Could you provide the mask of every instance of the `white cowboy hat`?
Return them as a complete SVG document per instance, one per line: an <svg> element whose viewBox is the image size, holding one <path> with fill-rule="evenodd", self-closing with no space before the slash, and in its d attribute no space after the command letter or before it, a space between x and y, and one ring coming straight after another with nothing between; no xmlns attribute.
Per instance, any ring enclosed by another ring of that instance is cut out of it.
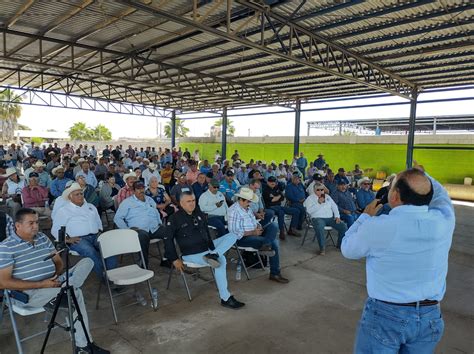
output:
<svg viewBox="0 0 474 354"><path fill-rule="evenodd" d="M40 160L38 160L34 165L33 163L33 167L43 167L46 165Z"/></svg>
<svg viewBox="0 0 474 354"><path fill-rule="evenodd" d="M15 167L9 167L8 169L7 167L5 174L4 174L0 176L5 177L7 178L14 174L17 174L18 173Z"/></svg>
<svg viewBox="0 0 474 354"><path fill-rule="evenodd" d="M6 154L5 156L4 154L3 160L8 161L12 160L12 156L10 154Z"/></svg>
<svg viewBox="0 0 474 354"><path fill-rule="evenodd" d="M370 180L368 177L364 177L360 179L359 178L358 182L357 182L359 189L362 184L362 183L367 182L371 183L370 182Z"/></svg>
<svg viewBox="0 0 474 354"><path fill-rule="evenodd" d="M55 175L56 175L59 170L65 171L64 167L60 165L52 169L52 174Z"/></svg>
<svg viewBox="0 0 474 354"><path fill-rule="evenodd" d="M239 197L243 199L249 200L252 202L256 203L259 201L259 197L249 188L245 187L242 187L239 192L234 195L237 197Z"/></svg>
<svg viewBox="0 0 474 354"><path fill-rule="evenodd" d="M50 155L55 155L55 152L53 151L51 151L47 154Z"/></svg>
<svg viewBox="0 0 474 354"><path fill-rule="evenodd" d="M124 174L123 179L125 181L127 181L127 179L132 177L136 178L137 177L135 173L133 172L128 173Z"/></svg>
<svg viewBox="0 0 474 354"><path fill-rule="evenodd" d="M147 158L143 158L143 161L141 162L148 162L149 164L150 160Z"/></svg>
<svg viewBox="0 0 474 354"><path fill-rule="evenodd" d="M76 183L72 183L70 187L65 189L62 194L62 198L68 200L69 200L69 197L70 193L71 193L78 190L82 190L82 188L79 184L75 182Z"/></svg>
<svg viewBox="0 0 474 354"><path fill-rule="evenodd" d="M157 169L157 165L154 163L150 163L148 166L148 168L152 170L156 170Z"/></svg>
<svg viewBox="0 0 474 354"><path fill-rule="evenodd" d="M81 159L80 157L77 161L77 164L83 164L81 163L85 162L87 161L85 159L81 157Z"/></svg>

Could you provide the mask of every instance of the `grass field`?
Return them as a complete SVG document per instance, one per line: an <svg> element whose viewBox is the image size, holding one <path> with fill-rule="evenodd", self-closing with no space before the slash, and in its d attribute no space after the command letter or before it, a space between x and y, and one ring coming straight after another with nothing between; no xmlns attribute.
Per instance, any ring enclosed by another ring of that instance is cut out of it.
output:
<svg viewBox="0 0 474 354"><path fill-rule="evenodd" d="M319 153L323 153L327 162L333 169L343 167L347 170L351 170L357 162L363 169L372 167L375 171L384 170L389 174L404 169L406 157L406 145L398 144L300 144L300 151L304 152L309 161L315 159ZM420 163L424 165L428 172L442 183L463 183L464 176L474 177L474 151L450 150L415 150L414 157ZM273 160L277 163L287 159L291 162L293 151L293 144L251 144L240 143L227 145L227 157L229 158L237 148L242 159L247 162L252 158L269 162ZM201 159L205 158L212 161L216 150L220 150L221 146L217 143L180 143L181 148L188 148L192 153L196 148L200 150Z"/></svg>

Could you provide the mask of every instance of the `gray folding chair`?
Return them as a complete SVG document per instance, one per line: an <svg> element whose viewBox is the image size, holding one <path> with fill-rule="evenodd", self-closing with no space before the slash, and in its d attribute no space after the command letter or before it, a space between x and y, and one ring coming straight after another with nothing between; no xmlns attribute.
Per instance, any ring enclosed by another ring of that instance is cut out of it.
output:
<svg viewBox="0 0 474 354"><path fill-rule="evenodd" d="M250 280L250 276L247 268L251 268L257 265L260 265L261 269L265 272L265 267L263 263L263 261L259 252L259 250L252 247L245 247L234 245L232 248L237 251L240 263L243 268L247 278L247 280ZM251 265L246 265L243 258L242 254L243 250L245 253L245 251L249 252L256 253L258 260L257 262Z"/></svg>
<svg viewBox="0 0 474 354"><path fill-rule="evenodd" d="M307 225L301 245L302 246L304 245L309 229L313 229L314 231L314 236L312 242L315 242L316 238L316 231L315 231L312 223L311 218L307 213L306 215L306 221ZM326 232L326 240L330 239L333 246L336 247L336 244L332 236L331 231L334 229L330 226L325 226L324 229Z"/></svg>

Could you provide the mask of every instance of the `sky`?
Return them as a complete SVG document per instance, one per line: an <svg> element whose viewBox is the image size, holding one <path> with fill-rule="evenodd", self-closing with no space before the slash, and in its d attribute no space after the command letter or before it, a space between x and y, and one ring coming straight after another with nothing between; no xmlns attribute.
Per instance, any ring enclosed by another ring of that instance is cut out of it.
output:
<svg viewBox="0 0 474 354"><path fill-rule="evenodd" d="M91 128L101 123L111 130L113 139L124 137L133 138L157 138L159 129L162 131L168 119L159 117L157 126L157 120L153 117L148 117L96 112L81 110L23 105L23 111L18 123L25 125L34 130L46 131L48 128L66 132L75 122L83 122ZM292 136L294 132L294 111L289 113L230 117L235 128L235 136ZM302 112L300 135L307 136L307 121L356 119L369 118L388 118L409 117L409 105L394 106L306 112ZM473 114L474 100L440 103L418 104L416 116L439 115ZM304 104L302 109L365 104L389 102L406 102L400 97L384 97L384 98L344 101L332 103ZM216 119L190 119L185 121L185 126L190 129L188 136L208 136L212 125L219 118L216 114ZM458 97L474 97L474 88L469 90L453 91L438 93L420 94L419 101L431 99ZM244 113L272 112L286 110L281 107L267 107L260 109L250 109L229 111L229 115ZM311 135L334 135L335 131L312 130ZM208 116L214 114L185 114L177 118L195 118L201 116Z"/></svg>

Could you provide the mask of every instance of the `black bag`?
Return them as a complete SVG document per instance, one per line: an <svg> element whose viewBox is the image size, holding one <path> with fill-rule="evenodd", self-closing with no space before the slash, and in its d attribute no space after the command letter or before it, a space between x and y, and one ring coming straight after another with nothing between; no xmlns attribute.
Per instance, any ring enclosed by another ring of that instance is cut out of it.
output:
<svg viewBox="0 0 474 354"><path fill-rule="evenodd" d="M242 255L246 268L262 269L262 267L260 263L257 255L256 252L254 252L245 251ZM263 256L261 255L262 262L265 267L268 265L268 258L267 256Z"/></svg>

